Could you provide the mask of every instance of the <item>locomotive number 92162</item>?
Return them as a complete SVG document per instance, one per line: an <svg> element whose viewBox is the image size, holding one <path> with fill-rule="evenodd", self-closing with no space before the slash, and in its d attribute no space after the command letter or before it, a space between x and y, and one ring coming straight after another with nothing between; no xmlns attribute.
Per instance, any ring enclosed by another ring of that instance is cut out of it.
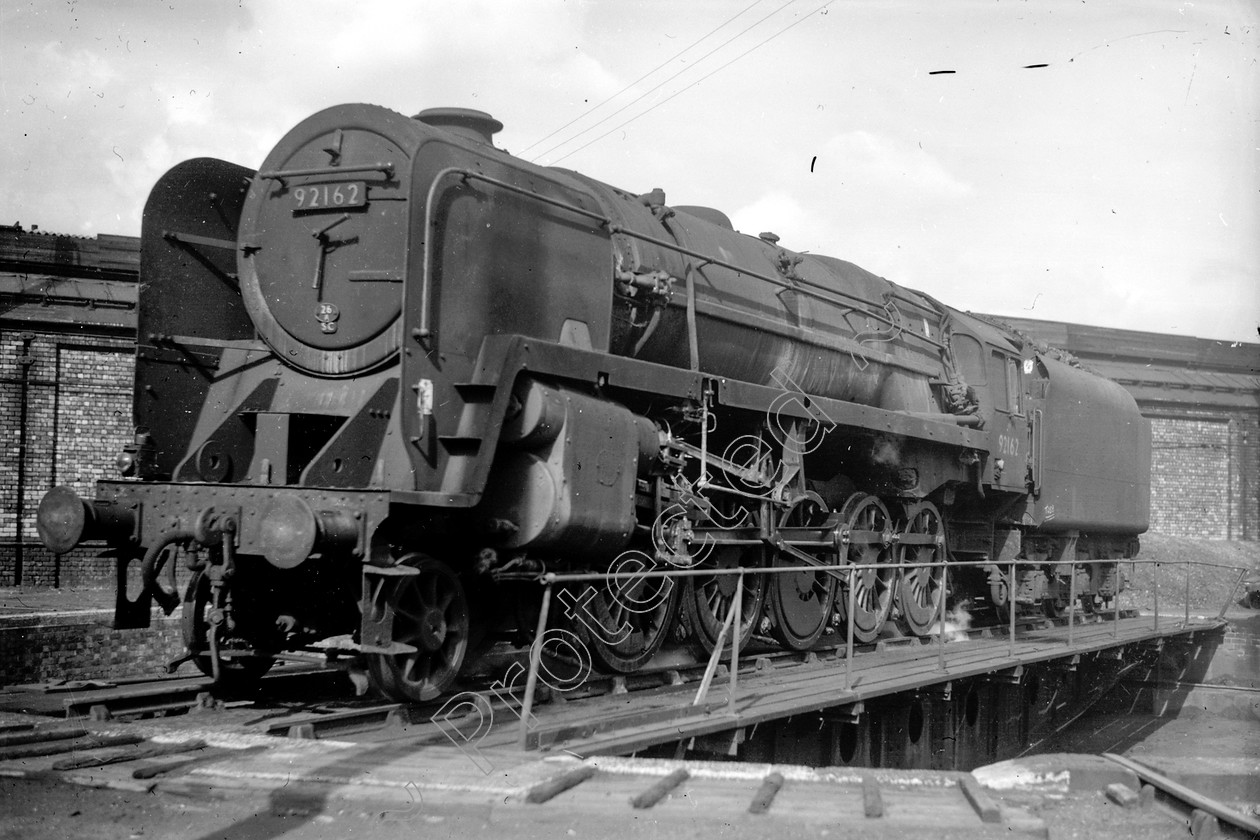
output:
<svg viewBox="0 0 1260 840"><path fill-rule="evenodd" d="M342 182L333 184L313 184L295 187L292 191L292 197L295 204L294 212L302 212L340 209L350 207L364 206L366 202L366 190L364 182Z"/></svg>

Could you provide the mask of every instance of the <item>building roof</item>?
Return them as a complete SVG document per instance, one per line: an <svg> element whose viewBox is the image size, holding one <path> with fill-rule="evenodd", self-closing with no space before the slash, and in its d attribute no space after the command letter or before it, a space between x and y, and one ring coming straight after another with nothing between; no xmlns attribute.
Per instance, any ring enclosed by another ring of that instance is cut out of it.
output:
<svg viewBox="0 0 1260 840"><path fill-rule="evenodd" d="M133 282L92 278L78 278L0 271L0 322L14 329L72 329L83 332L134 333L136 325L137 284Z"/></svg>
<svg viewBox="0 0 1260 840"><path fill-rule="evenodd" d="M1124 386L1143 405L1165 404L1173 406L1231 409L1260 409L1260 344L1226 341L1031 319L988 316L1008 324L1036 341L1045 343L1075 355L1088 367Z"/></svg>
<svg viewBox="0 0 1260 840"><path fill-rule="evenodd" d="M135 335L140 242L137 237L110 235L79 237L25 230L21 225L0 225L0 323L10 329L38 329L88 334Z"/></svg>

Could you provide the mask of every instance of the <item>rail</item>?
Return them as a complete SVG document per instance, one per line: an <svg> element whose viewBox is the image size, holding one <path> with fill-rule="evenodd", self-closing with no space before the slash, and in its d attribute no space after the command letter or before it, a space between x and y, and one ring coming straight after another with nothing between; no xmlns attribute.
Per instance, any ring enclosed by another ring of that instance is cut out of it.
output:
<svg viewBox="0 0 1260 840"><path fill-rule="evenodd" d="M1133 772L1145 784L1153 787L1158 798L1175 813L1187 822L1193 837L1235 836L1255 838L1260 835L1260 820L1234 810L1172 779L1141 763L1117 754L1103 752L1103 757ZM1216 821L1212 829L1204 830L1203 822Z"/></svg>
<svg viewBox="0 0 1260 840"><path fill-rule="evenodd" d="M944 654L946 639L946 606L950 569L1002 565L1009 569L1007 621L1007 633L1010 656L1015 657L1016 629L1015 574L1018 566L1044 567L1051 564L1040 561L1015 559L1000 565L988 560L941 560L921 563L901 562L852 564L819 564L730 569L680 568L598 573L545 573L538 579L544 590L534 640L542 640L546 632L554 589L565 584L691 577L737 576L736 589L692 705L703 706L722 658L728 633L739 634L745 577L752 575L767 575L809 572L896 571L899 577L894 585L900 585L900 575L907 570L942 569L935 634L938 671L948 675ZM1153 576L1151 620L1154 633L1160 631L1159 592L1159 570L1164 564L1186 568L1186 604L1182 627L1190 626L1189 585L1191 567L1227 569L1239 572L1216 618L1222 620L1247 572L1247 567L1190 560L1175 562L1135 558L1071 563L1069 575L1069 595L1066 613L1069 649L1074 643L1074 630L1078 623L1076 576L1078 566L1108 563L1152 566ZM527 750L529 727L541 668L542 646L538 641L531 645L524 697L521 701L518 748ZM847 586L844 691L851 691L855 640L855 603L857 586ZM727 710L733 714L737 697L740 643L733 637L729 653ZM1110 611L1113 622L1113 638L1119 638L1121 590L1119 576Z"/></svg>

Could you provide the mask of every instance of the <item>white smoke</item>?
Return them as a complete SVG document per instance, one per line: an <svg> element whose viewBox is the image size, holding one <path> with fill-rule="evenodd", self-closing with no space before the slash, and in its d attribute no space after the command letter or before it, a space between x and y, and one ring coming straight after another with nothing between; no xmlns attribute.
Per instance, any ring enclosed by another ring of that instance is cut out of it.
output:
<svg viewBox="0 0 1260 840"><path fill-rule="evenodd" d="M968 631L972 624L972 616L965 601L946 612L943 631L946 640L952 642L969 641ZM942 630L940 622L935 622L928 633L928 637L935 637L941 634Z"/></svg>

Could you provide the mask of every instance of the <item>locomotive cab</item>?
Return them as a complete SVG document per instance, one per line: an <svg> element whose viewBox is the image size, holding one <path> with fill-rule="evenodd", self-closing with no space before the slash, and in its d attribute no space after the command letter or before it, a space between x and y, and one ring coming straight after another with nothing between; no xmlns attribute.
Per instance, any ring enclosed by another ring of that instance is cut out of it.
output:
<svg viewBox="0 0 1260 840"><path fill-rule="evenodd" d="M955 316L950 342L955 364L966 385L975 392L979 412L984 421L983 429L990 439L989 453L982 466L982 483L997 491L1024 492L1034 471L1028 403L1028 381L1033 367L1020 345L1012 341L1010 336L990 325L968 316Z"/></svg>

